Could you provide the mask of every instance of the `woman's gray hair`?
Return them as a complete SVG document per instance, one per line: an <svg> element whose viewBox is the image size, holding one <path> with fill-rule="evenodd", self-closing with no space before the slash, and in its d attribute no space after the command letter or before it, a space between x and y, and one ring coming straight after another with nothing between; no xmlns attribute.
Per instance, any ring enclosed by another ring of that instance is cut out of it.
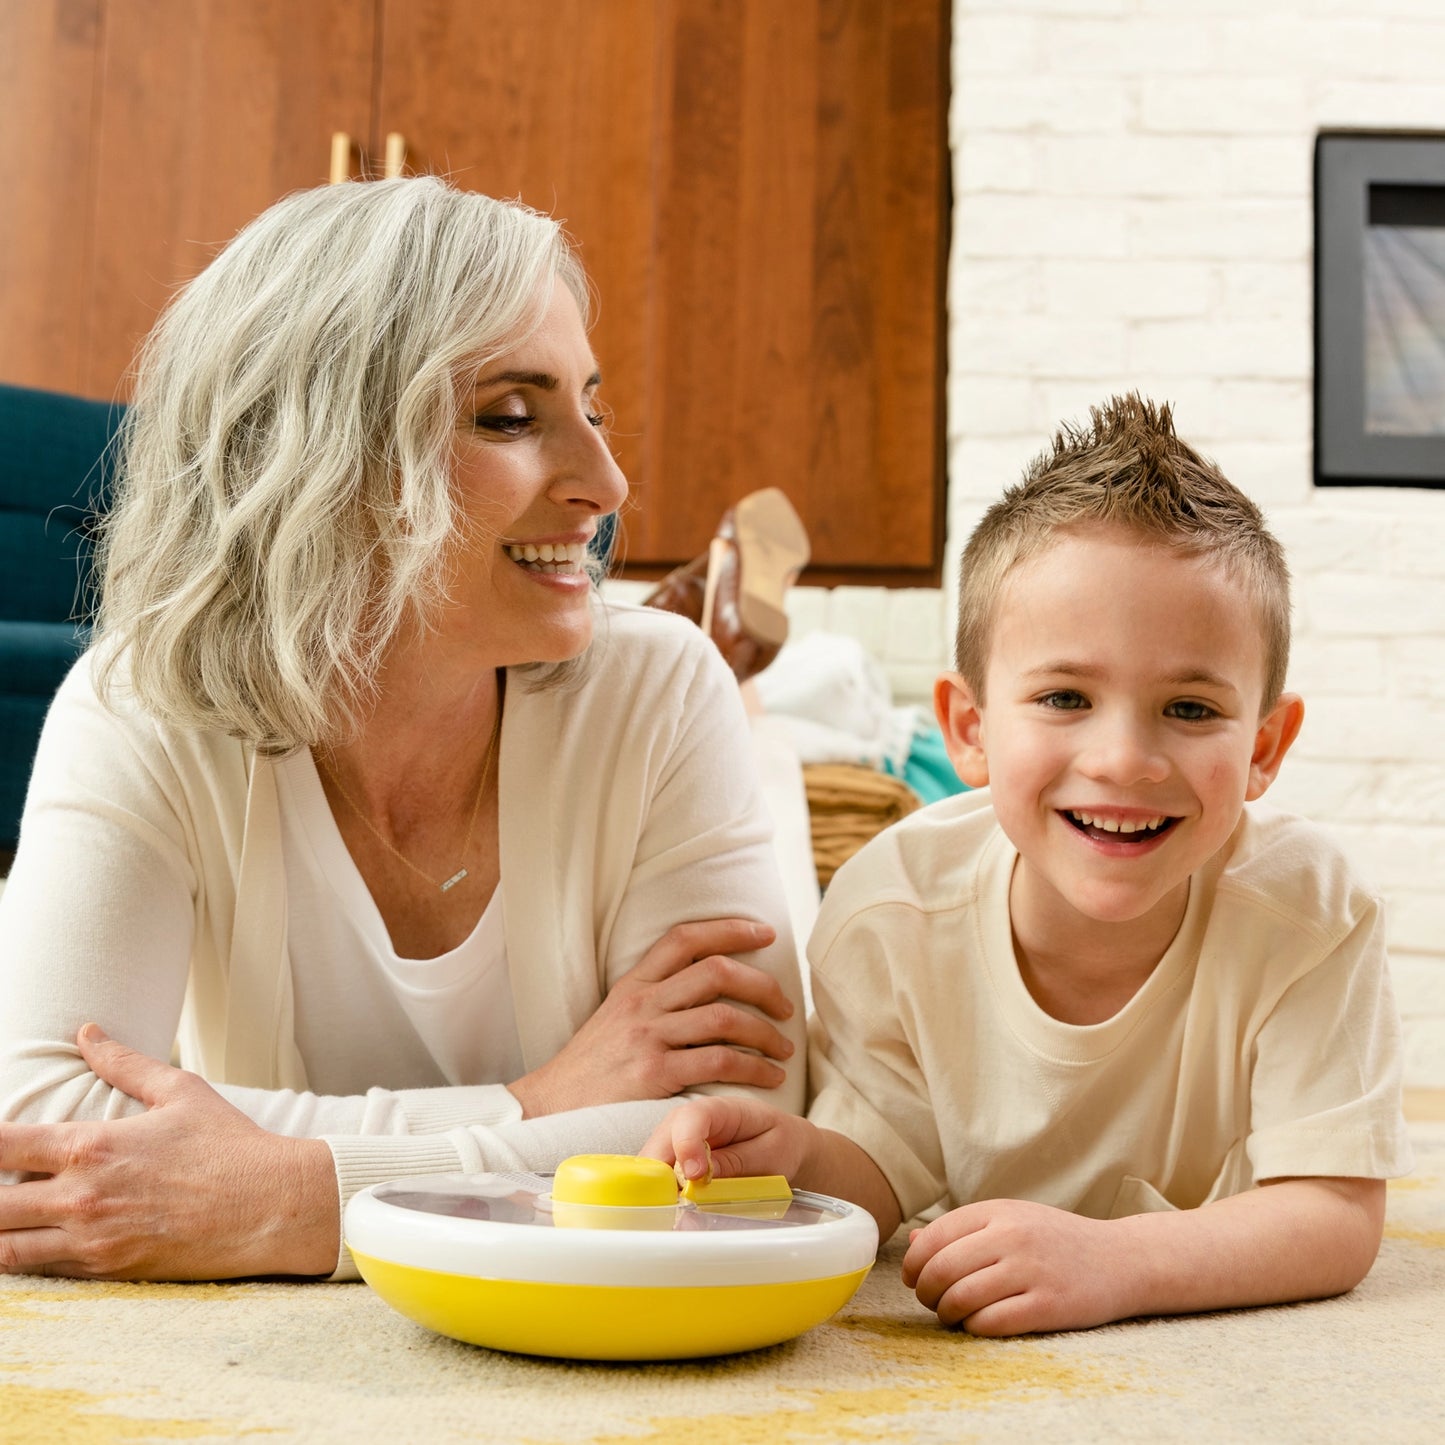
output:
<svg viewBox="0 0 1445 1445"><path fill-rule="evenodd" d="M123 431L118 499L101 532L98 680L103 696L114 697L122 657L126 689L154 717L189 728L219 729L273 753L339 738L358 723L385 647L405 625L425 626L447 596L450 544L460 524L449 477L458 411L477 368L519 343L540 321L558 277L573 291L586 323L589 292L580 266L557 222L524 206L454 189L435 177L322 186L287 197L245 227L171 303L139 354L134 400Z"/></svg>

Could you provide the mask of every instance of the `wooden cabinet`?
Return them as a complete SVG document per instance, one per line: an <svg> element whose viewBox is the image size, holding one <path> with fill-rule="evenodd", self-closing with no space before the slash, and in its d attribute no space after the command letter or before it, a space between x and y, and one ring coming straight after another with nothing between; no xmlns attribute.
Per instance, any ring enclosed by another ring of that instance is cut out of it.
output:
<svg viewBox="0 0 1445 1445"><path fill-rule="evenodd" d="M577 241L599 296L593 336L615 420L615 444L634 491L624 530L627 569L648 576L701 552L724 506L757 486L781 485L804 513L814 545L813 581L931 584L938 579L943 527L943 289L947 230L947 0L480 0L0 0L0 104L35 140L0 159L11 207L0 223L0 262L10 280L0 305L0 378L98 396L125 395L128 360L167 295L244 222L284 192L325 180L333 131L354 135L373 174L389 133L404 137L407 166L556 213Z"/></svg>

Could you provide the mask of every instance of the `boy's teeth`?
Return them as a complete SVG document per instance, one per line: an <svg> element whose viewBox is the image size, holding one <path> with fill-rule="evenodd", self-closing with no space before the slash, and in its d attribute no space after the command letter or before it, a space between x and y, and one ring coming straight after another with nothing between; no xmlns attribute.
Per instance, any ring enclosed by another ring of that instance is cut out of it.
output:
<svg viewBox="0 0 1445 1445"><path fill-rule="evenodd" d="M1129 834L1139 831L1150 831L1158 829L1166 820L1166 816L1162 815L1140 822L1122 821L1114 819L1100 818L1075 810L1070 810L1070 816L1086 827L1093 826L1108 832Z"/></svg>

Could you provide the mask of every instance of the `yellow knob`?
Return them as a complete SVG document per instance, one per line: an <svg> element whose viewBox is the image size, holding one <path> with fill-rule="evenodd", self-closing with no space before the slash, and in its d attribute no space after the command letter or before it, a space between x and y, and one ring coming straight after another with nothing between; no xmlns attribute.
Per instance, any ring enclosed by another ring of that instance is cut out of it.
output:
<svg viewBox="0 0 1445 1445"><path fill-rule="evenodd" d="M559 1165L554 1176L552 1194L553 1200L566 1204L602 1205L620 1207L648 1207L675 1206L678 1200L678 1186L672 1167L656 1160L624 1155L590 1154L569 1157Z"/></svg>

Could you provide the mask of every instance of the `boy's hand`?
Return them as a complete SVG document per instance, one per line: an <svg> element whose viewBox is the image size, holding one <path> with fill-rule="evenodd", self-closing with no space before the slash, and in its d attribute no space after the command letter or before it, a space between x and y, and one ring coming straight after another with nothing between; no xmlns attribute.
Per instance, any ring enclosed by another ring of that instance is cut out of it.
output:
<svg viewBox="0 0 1445 1445"><path fill-rule="evenodd" d="M903 1279L946 1325L959 1323L974 1334L995 1335L1082 1328L1131 1317L1268 1304L1329 1296L1353 1288L1367 1272L1379 1247L1385 1207L1383 1180L1347 1177L1280 1178L1194 1209L1160 1211L1107 1220L1087 1219L1053 1207L1013 1200L984 1201L957 1208L913 1235L903 1263Z"/></svg>
<svg viewBox="0 0 1445 1445"><path fill-rule="evenodd" d="M727 1177L780 1174L792 1180L799 1176L807 1150L809 1131L816 1132L806 1120L750 1098L728 1095L690 1102L669 1114L648 1139L639 1153L678 1166L687 1179L706 1178L710 1167L713 1177Z"/></svg>
<svg viewBox="0 0 1445 1445"><path fill-rule="evenodd" d="M988 1200L956 1208L913 1234L902 1267L902 1279L945 1325L959 1325L975 1335L996 1336L1091 1327L1128 1314L1125 1284L1131 1265L1110 1222L1085 1218L1051 1206L1016 1200Z"/></svg>

